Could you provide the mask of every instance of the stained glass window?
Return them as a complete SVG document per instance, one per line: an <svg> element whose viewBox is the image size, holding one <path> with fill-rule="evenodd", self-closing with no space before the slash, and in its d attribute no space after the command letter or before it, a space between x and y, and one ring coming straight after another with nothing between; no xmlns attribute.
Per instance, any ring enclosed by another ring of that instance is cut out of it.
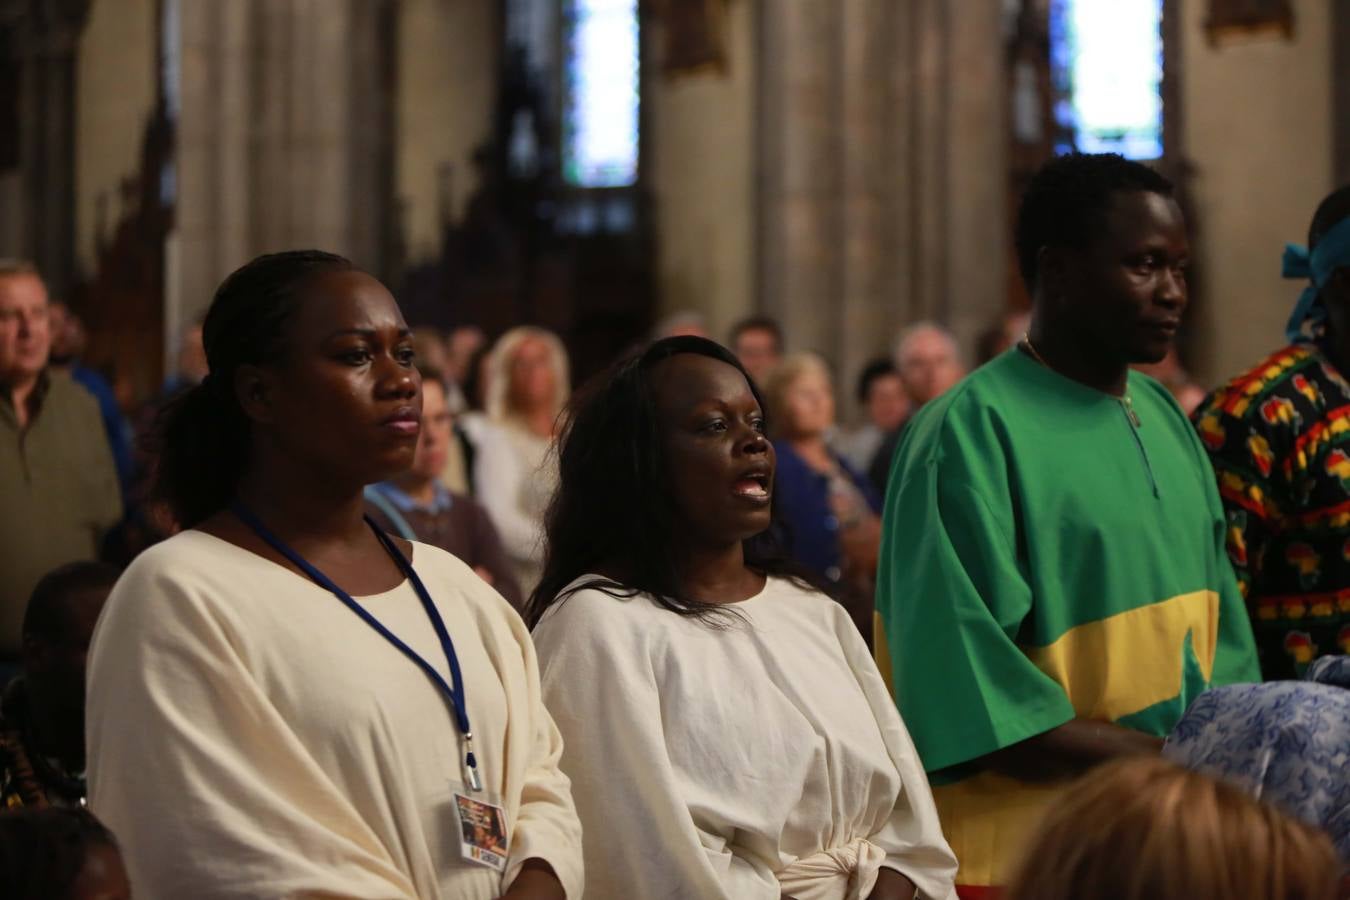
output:
<svg viewBox="0 0 1350 900"><path fill-rule="evenodd" d="M638 172L639 122L639 39L638 0L564 0L564 45L562 149L563 176L569 185L586 188L624 187L636 184Z"/></svg>
<svg viewBox="0 0 1350 900"><path fill-rule="evenodd" d="M1052 0L1050 10L1051 68L1055 94L1056 152L1116 152L1132 159L1158 159L1163 153L1162 83L1163 69L1162 0Z"/></svg>

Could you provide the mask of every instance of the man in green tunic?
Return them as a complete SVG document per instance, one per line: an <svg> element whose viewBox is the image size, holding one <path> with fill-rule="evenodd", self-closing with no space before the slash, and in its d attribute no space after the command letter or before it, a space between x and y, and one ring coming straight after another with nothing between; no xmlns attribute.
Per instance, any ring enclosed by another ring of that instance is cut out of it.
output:
<svg viewBox="0 0 1350 900"><path fill-rule="evenodd" d="M1182 215L1163 176L1116 155L1072 155L1052 161L1031 181L1016 226L1019 260L1034 303L1030 333L1018 346L984 366L918 414L896 457L887 498L877 598L877 656L930 775L945 829L959 860L962 897L978 897L1004 883L1027 826L1070 778L1114 756L1154 752L1193 698L1210 685L1260 679L1250 627L1225 551L1224 516L1207 456L1185 416L1163 386L1127 367L1164 358L1187 299L1184 271L1189 250Z"/></svg>

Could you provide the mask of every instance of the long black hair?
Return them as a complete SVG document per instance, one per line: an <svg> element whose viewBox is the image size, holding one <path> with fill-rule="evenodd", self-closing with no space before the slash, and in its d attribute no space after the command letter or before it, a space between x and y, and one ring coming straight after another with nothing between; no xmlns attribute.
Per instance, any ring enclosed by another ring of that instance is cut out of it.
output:
<svg viewBox="0 0 1350 900"><path fill-rule="evenodd" d="M239 366L274 364L283 358L286 348L286 329L299 304L304 287L317 275L355 269L352 263L341 256L316 250L299 250L259 256L229 275L217 290L203 324L203 342L209 368L207 379L171 401L160 413L152 443L155 455L153 495L167 504L181 528L193 527L230 503L249 456L249 424L235 394L234 379Z"/></svg>
<svg viewBox="0 0 1350 900"><path fill-rule="evenodd" d="M546 549L543 575L526 606L525 619L532 628L549 607L582 589L597 589L622 599L644 593L668 611L718 624L727 618L725 608L697 600L688 594L676 552L682 543L676 501L669 487L669 463L661 434L661 425L653 395L652 371L657 364L681 353L705 356L733 366L744 375L761 410L766 408L760 391L735 355L715 342L701 337L681 336L659 340L591 382L573 400L566 415L558 451L560 482L545 518ZM806 586L817 587L816 580L781 552L774 527L744 542L746 565L766 574L788 577ZM616 561L622 565L624 584L600 576L568 588L578 578Z"/></svg>

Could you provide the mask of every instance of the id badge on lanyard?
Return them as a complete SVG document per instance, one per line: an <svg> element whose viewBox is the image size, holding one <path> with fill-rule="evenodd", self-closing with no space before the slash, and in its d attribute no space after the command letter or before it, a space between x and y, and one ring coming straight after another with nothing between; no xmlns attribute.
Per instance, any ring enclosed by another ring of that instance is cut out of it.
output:
<svg viewBox="0 0 1350 900"><path fill-rule="evenodd" d="M452 676L453 686L425 659L384 625L350 595L302 557L271 531L249 510L236 501L232 506L233 513L261 539L297 567L316 584L330 592L362 620L423 670L450 703L465 749L463 765L466 783L472 792L481 793L483 788L473 747L473 736L468 715L462 675L455 648L441 616L423 583L408 560L389 537L385 534L366 516L365 521L385 549L411 583L439 639Z"/></svg>

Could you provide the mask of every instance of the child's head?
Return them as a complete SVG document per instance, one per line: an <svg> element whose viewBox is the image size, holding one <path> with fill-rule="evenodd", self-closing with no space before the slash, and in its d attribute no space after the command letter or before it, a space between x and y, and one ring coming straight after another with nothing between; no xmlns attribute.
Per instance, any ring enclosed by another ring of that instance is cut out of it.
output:
<svg viewBox="0 0 1350 900"><path fill-rule="evenodd" d="M113 836L92 814L82 809L19 810L0 812L0 896L17 900L129 900L131 892L126 871Z"/></svg>
<svg viewBox="0 0 1350 900"><path fill-rule="evenodd" d="M1067 791L1062 801L1053 806L1031 838L1007 894L1007 900L1193 900L1337 900L1341 866L1329 840L1323 833L1247 796L1237 788L1153 757L1118 762L1096 769Z"/></svg>

